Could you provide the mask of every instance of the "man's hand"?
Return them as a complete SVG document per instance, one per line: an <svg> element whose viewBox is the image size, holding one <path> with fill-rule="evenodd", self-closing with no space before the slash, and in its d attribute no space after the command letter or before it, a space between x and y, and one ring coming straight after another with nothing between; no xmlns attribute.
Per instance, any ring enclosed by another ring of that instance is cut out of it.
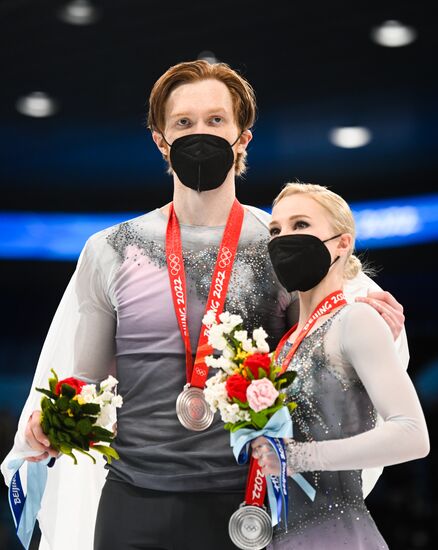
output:
<svg viewBox="0 0 438 550"><path fill-rule="evenodd" d="M374 291L368 293L367 297L357 297L354 301L367 303L376 309L389 326L393 335L394 340L396 340L402 331L405 320L405 317L403 313L403 307L388 291Z"/></svg>
<svg viewBox="0 0 438 550"><path fill-rule="evenodd" d="M259 465L262 469L264 475L280 475L280 462L277 454L268 439L262 436L260 436L251 442L252 452L253 458L257 460Z"/></svg>
<svg viewBox="0 0 438 550"><path fill-rule="evenodd" d="M41 451L41 455L25 458L30 462L39 462L49 457L58 457L59 453L50 446L50 443L43 431L40 423L41 411L34 411L28 421L25 431L25 437L28 444L34 451Z"/></svg>

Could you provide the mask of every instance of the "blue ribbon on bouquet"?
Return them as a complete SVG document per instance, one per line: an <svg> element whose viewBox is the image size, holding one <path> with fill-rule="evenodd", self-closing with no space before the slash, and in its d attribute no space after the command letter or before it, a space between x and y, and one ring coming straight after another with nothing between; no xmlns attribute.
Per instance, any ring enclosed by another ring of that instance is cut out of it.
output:
<svg viewBox="0 0 438 550"><path fill-rule="evenodd" d="M47 467L51 467L55 462L54 458L49 457L39 462L27 462L27 472L26 481L27 489L25 494L23 488L20 475L20 469L24 463L24 459L16 459L9 462L8 467L15 472L11 480L8 492L9 502L15 525L17 535L24 548L28 549L31 541L38 512L39 512L47 480Z"/></svg>
<svg viewBox="0 0 438 550"><path fill-rule="evenodd" d="M270 418L265 427L259 430L244 428L238 430L230 433L230 441L237 463L241 465L247 462L250 454L249 450L250 446L250 442L260 436L266 437L271 443L280 461L280 476L267 476L267 490L271 513L272 525L275 526L281 521L281 514L286 519L288 502L287 493L287 464L284 443L280 438L289 438L293 437L293 426L289 411L287 407L282 407ZM313 502L316 492L312 485L299 473L292 476L292 478Z"/></svg>

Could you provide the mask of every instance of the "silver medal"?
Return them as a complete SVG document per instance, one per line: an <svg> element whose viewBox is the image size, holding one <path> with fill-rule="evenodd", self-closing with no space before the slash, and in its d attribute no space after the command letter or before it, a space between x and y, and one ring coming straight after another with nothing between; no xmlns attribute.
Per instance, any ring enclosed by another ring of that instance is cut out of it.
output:
<svg viewBox="0 0 438 550"><path fill-rule="evenodd" d="M202 431L208 428L213 421L214 415L209 406L205 400L204 394L202 389L196 387L186 386L182 392L179 395L176 402L176 410L177 416L180 422L186 429L194 431Z"/></svg>
<svg viewBox="0 0 438 550"><path fill-rule="evenodd" d="M261 507L252 505L242 505L231 517L229 523L229 534L232 541L237 547L243 550L260 550L264 548L271 542L273 533L271 518L269 514Z"/></svg>

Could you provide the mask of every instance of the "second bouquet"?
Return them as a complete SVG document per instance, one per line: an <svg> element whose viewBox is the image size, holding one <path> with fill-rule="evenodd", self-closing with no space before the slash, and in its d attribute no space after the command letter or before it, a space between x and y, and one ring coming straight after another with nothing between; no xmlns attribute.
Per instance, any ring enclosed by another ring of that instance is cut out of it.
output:
<svg viewBox="0 0 438 550"><path fill-rule="evenodd" d="M266 478L256 460L251 459L244 503L230 518L229 529L230 537L236 546L242 549L263 549L272 539L272 527L287 516L287 470L284 440L293 436L291 414L296 406L296 402L286 402L285 389L295 380L295 371L283 371L275 363L266 340L268 335L262 327L253 330L251 334L244 328L243 319L238 315L222 312L217 323L215 312L209 311L202 321L208 330L209 344L220 352L219 356L211 355L205 358L207 365L219 371L207 381L204 392L206 400L213 412L219 411L225 428L230 431L230 441L236 461L241 465L249 460L251 440L263 435L269 440L278 457L280 465L280 476L270 476ZM267 514L264 503L267 490L271 515Z"/></svg>

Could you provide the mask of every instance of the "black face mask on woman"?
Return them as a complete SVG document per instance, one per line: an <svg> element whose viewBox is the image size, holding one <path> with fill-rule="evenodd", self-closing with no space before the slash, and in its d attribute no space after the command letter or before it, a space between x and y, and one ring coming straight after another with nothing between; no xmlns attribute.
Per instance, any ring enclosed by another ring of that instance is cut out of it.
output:
<svg viewBox="0 0 438 550"><path fill-rule="evenodd" d="M290 292L297 290L305 292L311 289L324 279L330 268L339 258L339 256L332 262L329 250L323 243L339 237L342 233L323 241L315 236L307 234L301 234L287 235L274 238L268 243L268 250L273 267L278 279L283 286Z"/></svg>
<svg viewBox="0 0 438 550"><path fill-rule="evenodd" d="M234 153L232 148L239 139L241 134L231 146L226 139L212 134L189 134L176 139L171 145L164 139L170 147L170 161L173 169L182 183L186 186L199 192L215 189L224 183L227 175L234 163Z"/></svg>

